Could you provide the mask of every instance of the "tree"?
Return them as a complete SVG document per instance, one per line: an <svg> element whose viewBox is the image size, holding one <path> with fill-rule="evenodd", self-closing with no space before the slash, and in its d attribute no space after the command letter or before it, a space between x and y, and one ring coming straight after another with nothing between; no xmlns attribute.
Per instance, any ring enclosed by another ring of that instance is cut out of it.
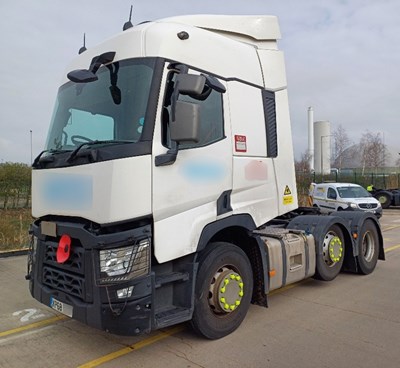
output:
<svg viewBox="0 0 400 368"><path fill-rule="evenodd" d="M383 141L380 133L372 133L368 131L362 135L359 144L362 162L362 171L364 175L364 168L377 169L385 166L387 158L389 157L389 153L386 145Z"/></svg>
<svg viewBox="0 0 400 368"><path fill-rule="evenodd" d="M341 170L346 163L349 158L349 151L347 150L351 144L351 140L350 140L344 127L340 124L333 133L334 145L333 166Z"/></svg>
<svg viewBox="0 0 400 368"><path fill-rule="evenodd" d="M398 166L400 166L400 159L399 157L396 161L395 165ZM400 154L400 153L399 152L399 154Z"/></svg>
<svg viewBox="0 0 400 368"><path fill-rule="evenodd" d="M310 160L311 156L309 152L308 151L304 151L306 152L302 153L300 160L295 160L295 170L297 173L301 173L310 172Z"/></svg>

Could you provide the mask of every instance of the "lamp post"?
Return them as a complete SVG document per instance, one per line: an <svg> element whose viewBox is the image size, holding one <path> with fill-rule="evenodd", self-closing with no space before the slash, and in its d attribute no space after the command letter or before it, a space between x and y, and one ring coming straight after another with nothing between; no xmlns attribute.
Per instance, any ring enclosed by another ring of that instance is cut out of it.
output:
<svg viewBox="0 0 400 368"><path fill-rule="evenodd" d="M33 156L32 141L32 130L30 130L30 162L31 166L33 162Z"/></svg>

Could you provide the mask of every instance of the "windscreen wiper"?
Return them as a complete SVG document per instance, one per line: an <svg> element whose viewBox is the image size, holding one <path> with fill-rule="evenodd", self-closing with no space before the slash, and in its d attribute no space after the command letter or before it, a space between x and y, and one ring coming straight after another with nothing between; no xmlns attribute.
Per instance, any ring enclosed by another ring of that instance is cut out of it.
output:
<svg viewBox="0 0 400 368"><path fill-rule="evenodd" d="M42 157L44 153L48 153L55 154L69 152L71 151L69 150L51 149L49 150L44 150L40 152L33 162L32 165L33 168L37 168L38 167L40 162L47 160L49 161L53 161L54 159L51 155L48 159L46 155L46 157Z"/></svg>
<svg viewBox="0 0 400 368"><path fill-rule="evenodd" d="M75 149L73 150L67 160L67 162L71 163L76 157L79 152L83 147L87 146L87 147L99 144L119 144L134 143L134 141L130 140L93 140L95 141L85 142L81 144Z"/></svg>

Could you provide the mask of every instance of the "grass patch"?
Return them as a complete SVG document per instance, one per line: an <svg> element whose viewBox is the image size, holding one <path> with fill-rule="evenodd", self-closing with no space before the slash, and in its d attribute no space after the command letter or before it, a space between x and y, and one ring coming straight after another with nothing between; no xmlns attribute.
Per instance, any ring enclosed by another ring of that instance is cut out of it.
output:
<svg viewBox="0 0 400 368"><path fill-rule="evenodd" d="M10 209L8 210L0 209L0 251L4 251L25 248L29 246L29 236L28 232L30 223L32 223L33 219L31 215L31 209Z"/></svg>

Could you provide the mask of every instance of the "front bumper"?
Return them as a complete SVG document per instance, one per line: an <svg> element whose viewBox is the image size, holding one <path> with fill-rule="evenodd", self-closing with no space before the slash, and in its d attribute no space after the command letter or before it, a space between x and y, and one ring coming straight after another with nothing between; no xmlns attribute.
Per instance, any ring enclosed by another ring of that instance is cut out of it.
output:
<svg viewBox="0 0 400 368"><path fill-rule="evenodd" d="M72 318L94 328L102 330L119 335L127 335L131 336L151 332L153 323L152 304L152 277L149 276L134 284L135 296L129 300L116 302L108 302L104 303L97 299L91 303L82 301L65 293L52 289L33 280L33 297L45 305L50 306L51 300L53 298L72 307ZM112 293L115 287L109 287L109 293ZM119 289L122 285L117 287Z"/></svg>
<svg viewBox="0 0 400 368"><path fill-rule="evenodd" d="M142 240L151 238L151 228L150 224L133 229L101 234L89 230L88 226L83 223L56 221L56 234L47 235L42 233L40 219L32 225L33 234L37 239L35 250L31 250L30 258L32 262L30 274L30 290L33 297L49 307L53 298L66 305L71 317L92 327L120 335L134 335L151 332L154 323L153 300L155 280L154 274L149 272L142 276L122 281L118 280L114 282L101 283L99 260L99 251L103 249L111 249L118 248L131 244L137 244ZM68 234L72 239L70 257L64 264L57 263L56 256L59 239L62 234ZM122 297L118 297L117 291L130 288L132 292Z"/></svg>

